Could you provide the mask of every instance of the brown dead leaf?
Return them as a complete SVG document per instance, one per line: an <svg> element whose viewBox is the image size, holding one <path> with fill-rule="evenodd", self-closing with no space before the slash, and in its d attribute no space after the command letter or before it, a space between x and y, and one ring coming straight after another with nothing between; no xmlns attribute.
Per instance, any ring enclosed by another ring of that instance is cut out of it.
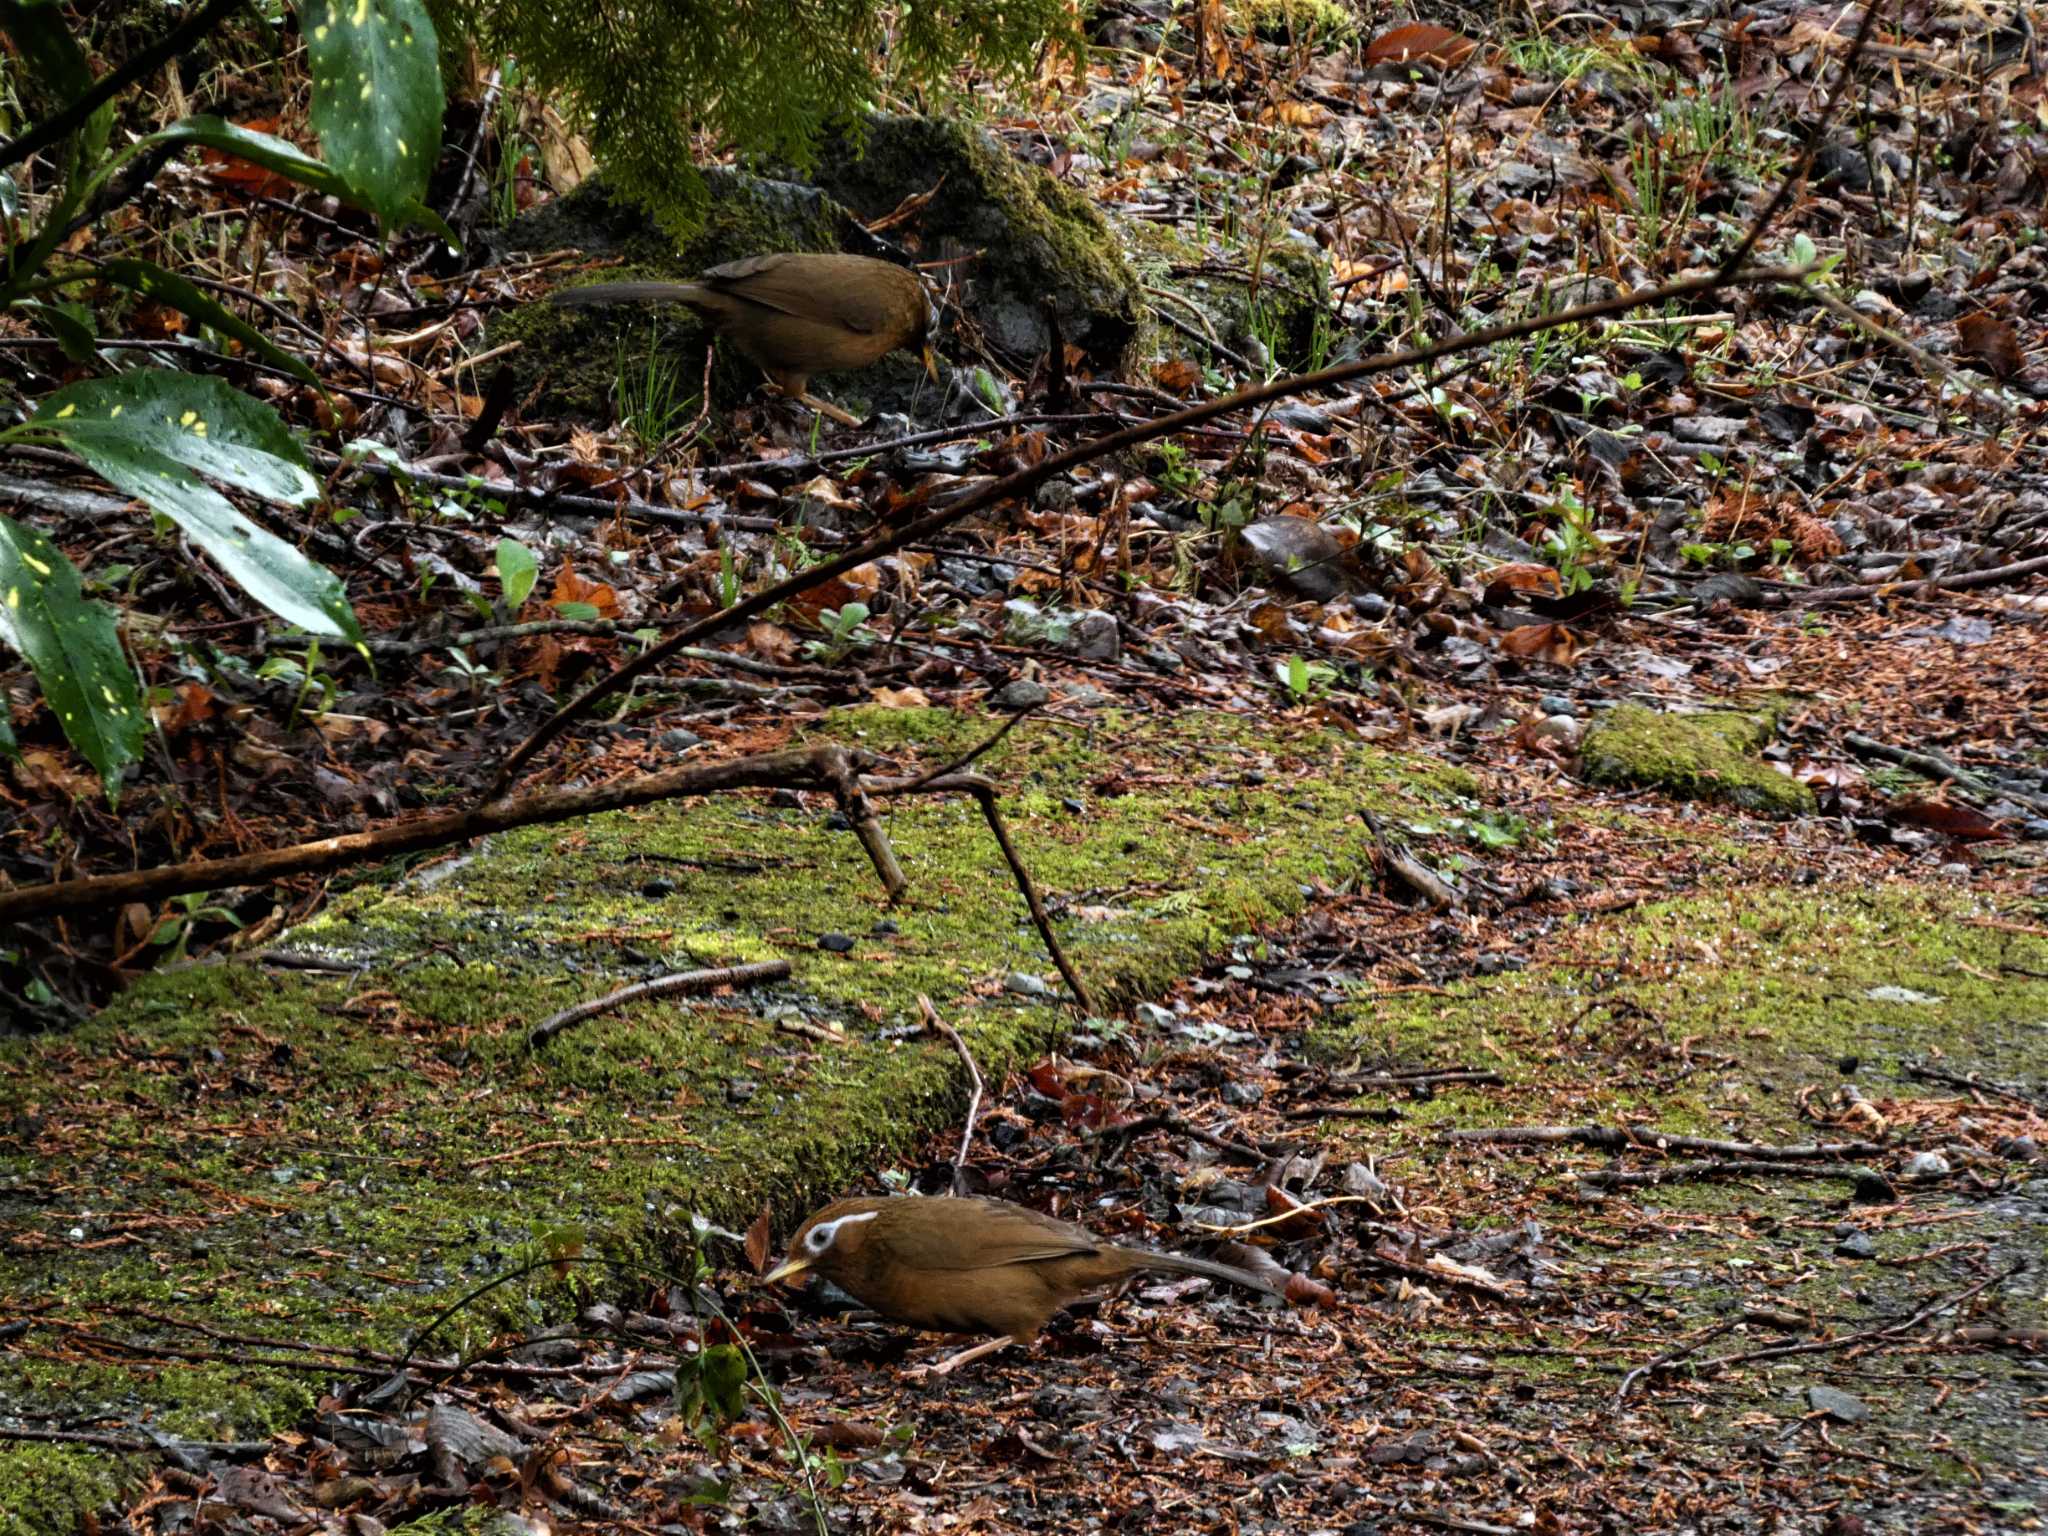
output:
<svg viewBox="0 0 2048 1536"><path fill-rule="evenodd" d="M2026 358L2013 322L1987 312L1978 311L1963 315L1957 321L1956 355L1976 364L2001 382L2011 381L2026 370Z"/></svg>
<svg viewBox="0 0 2048 1536"><path fill-rule="evenodd" d="M1154 382L1162 389L1177 396L1187 396L1202 382L1202 371L1192 360L1177 358L1158 363L1152 370Z"/></svg>
<svg viewBox="0 0 2048 1536"><path fill-rule="evenodd" d="M914 686L895 688L883 686L874 688L871 693L872 700L883 707L895 709L928 708L931 704L930 698L920 689Z"/></svg>
<svg viewBox="0 0 2048 1536"><path fill-rule="evenodd" d="M1392 63L1426 63L1441 68L1452 68L1466 60L1478 46L1474 41L1455 31L1435 24L1416 22L1393 28L1381 34L1366 46L1365 59L1368 66Z"/></svg>
<svg viewBox="0 0 2048 1536"><path fill-rule="evenodd" d="M1969 805L1928 797L1905 797L1891 802L1889 809L1898 819L1934 830L1961 841L1996 840L2004 836L1999 823Z"/></svg>
<svg viewBox="0 0 2048 1536"><path fill-rule="evenodd" d="M1520 627L1506 631L1499 639L1499 647L1504 653L1525 659L1538 660L1561 666L1573 664L1584 643L1566 626L1554 622Z"/></svg>
<svg viewBox="0 0 2048 1536"><path fill-rule="evenodd" d="M881 568L871 561L795 596L788 600L788 609L800 619L813 624L824 609L839 609L852 602L869 602L880 588Z"/></svg>
<svg viewBox="0 0 2048 1536"><path fill-rule="evenodd" d="M571 564L565 561L559 571L553 587L550 602L557 605L572 602L585 603L596 609L602 618L612 619L618 617L620 609L616 591L608 584L584 579L576 574Z"/></svg>
<svg viewBox="0 0 2048 1536"><path fill-rule="evenodd" d="M768 621L756 621L748 625L747 640L749 648L761 659L784 665L794 662L799 652L799 643L793 634L783 627Z"/></svg>
<svg viewBox="0 0 2048 1536"><path fill-rule="evenodd" d="M1499 604L1509 600L1513 595L1537 592L1557 596L1561 595L1561 582L1557 571L1551 566L1533 562L1503 564L1486 573L1485 600L1490 603Z"/></svg>
<svg viewBox="0 0 2048 1536"><path fill-rule="evenodd" d="M745 1233L744 1249L748 1262L756 1274L765 1273L772 1257L771 1240L771 1211L765 1204Z"/></svg>

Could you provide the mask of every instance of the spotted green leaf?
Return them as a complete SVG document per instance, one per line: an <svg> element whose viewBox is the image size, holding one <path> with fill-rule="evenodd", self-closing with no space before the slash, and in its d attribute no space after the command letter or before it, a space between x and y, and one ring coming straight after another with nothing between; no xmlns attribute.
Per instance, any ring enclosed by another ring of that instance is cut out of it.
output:
<svg viewBox="0 0 2048 1536"><path fill-rule="evenodd" d="M339 580L288 543L251 521L200 477L218 480L274 502L301 507L317 498L319 490L296 441L270 407L239 393L220 380L161 370L136 370L120 377L76 383L46 398L26 427L27 435L52 437L79 455L105 479L178 524L252 597L279 617L313 634L344 638L362 648L361 634Z"/></svg>
<svg viewBox="0 0 2048 1536"><path fill-rule="evenodd" d="M363 193L370 207L388 223L395 223L424 196L430 172L439 153L443 99L434 27L421 0L300 0L301 23L313 80L311 119L328 163Z"/></svg>
<svg viewBox="0 0 2048 1536"><path fill-rule="evenodd" d="M145 720L138 684L119 644L114 610L83 596L78 570L48 539L33 529L0 515L0 641L24 657L70 742L99 774L111 801L117 796L120 771L140 756ZM14 741L4 705L0 705L0 728L11 752Z"/></svg>

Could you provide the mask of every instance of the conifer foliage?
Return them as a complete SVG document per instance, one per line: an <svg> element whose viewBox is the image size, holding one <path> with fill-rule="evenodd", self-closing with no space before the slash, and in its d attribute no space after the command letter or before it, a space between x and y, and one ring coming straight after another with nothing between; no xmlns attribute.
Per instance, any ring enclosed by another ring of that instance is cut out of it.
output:
<svg viewBox="0 0 2048 1536"><path fill-rule="evenodd" d="M881 82L930 82L969 59L999 74L1017 74L1046 46L1076 42L1079 28L1068 0L919 0L889 7L870 0L658 0L625 8L606 0L432 0L436 21L450 39L466 37L488 58L513 56L541 91L581 113L597 157L620 188L648 207L671 234L688 235L698 221L706 194L688 149L693 135L707 135L715 147L804 163L822 132L871 103Z"/></svg>

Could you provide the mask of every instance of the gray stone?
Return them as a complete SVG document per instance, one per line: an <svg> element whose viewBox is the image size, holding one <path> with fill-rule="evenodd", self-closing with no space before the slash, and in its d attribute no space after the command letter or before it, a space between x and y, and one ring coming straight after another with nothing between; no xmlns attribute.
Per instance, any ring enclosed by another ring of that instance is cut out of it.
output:
<svg viewBox="0 0 2048 1536"><path fill-rule="evenodd" d="M1256 521L1242 530L1240 540L1257 565L1278 585L1312 601L1327 602L1343 594L1350 583L1342 564L1347 550L1335 534L1318 522L1298 516L1277 516Z"/></svg>
<svg viewBox="0 0 2048 1536"><path fill-rule="evenodd" d="M1040 707L1050 699L1049 691L1040 683L1024 679L1016 679L995 690L988 696L987 703L993 708L1008 712L1013 712Z"/></svg>
<svg viewBox="0 0 2048 1536"><path fill-rule="evenodd" d="M1949 1161L1938 1152L1924 1151L1915 1154L1907 1160L1903 1171L1906 1178L1929 1179L1944 1177L1951 1172Z"/></svg>
<svg viewBox="0 0 2048 1536"><path fill-rule="evenodd" d="M1837 1243L1834 1252L1841 1257L1860 1260L1873 1259L1876 1254L1875 1245L1867 1234L1860 1232L1854 1232Z"/></svg>
<svg viewBox="0 0 2048 1536"><path fill-rule="evenodd" d="M1040 977L1031 973L1013 972L1005 979L1005 989L1015 994L1036 999L1046 999L1054 996L1054 989Z"/></svg>
<svg viewBox="0 0 2048 1536"><path fill-rule="evenodd" d="M1851 1394L1823 1384L1814 1384L1807 1389L1806 1396L1809 1407L1815 1411L1824 1413L1842 1423L1851 1424L1861 1423L1869 1419L1871 1410L1863 1401Z"/></svg>

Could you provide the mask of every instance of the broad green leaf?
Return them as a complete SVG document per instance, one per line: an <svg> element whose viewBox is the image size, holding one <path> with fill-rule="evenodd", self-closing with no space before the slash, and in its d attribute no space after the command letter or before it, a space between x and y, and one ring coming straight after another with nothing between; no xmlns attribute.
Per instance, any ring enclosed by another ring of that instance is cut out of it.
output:
<svg viewBox="0 0 2048 1536"><path fill-rule="evenodd" d="M514 540L504 539L497 545L496 564L505 604L509 610L516 611L524 602L537 581L538 567L535 557L525 546Z"/></svg>
<svg viewBox="0 0 2048 1536"><path fill-rule="evenodd" d="M119 643L114 609L83 596L78 570L48 539L33 529L0 515L0 640L26 658L68 739L99 773L111 801L117 796L120 770L140 756L146 724L139 688ZM0 725L12 750L11 724L0 705Z"/></svg>
<svg viewBox="0 0 2048 1536"><path fill-rule="evenodd" d="M255 599L281 618L313 634L342 637L362 648L362 637L339 580L288 543L252 522L199 477L204 475L285 505L301 506L317 498L320 490L295 441L271 408L239 393L219 380L160 370L138 370L113 379L85 381L58 391L43 402L26 429L56 438L117 487L145 502L180 526Z"/></svg>
<svg viewBox="0 0 2048 1536"><path fill-rule="evenodd" d="M195 115L180 120L130 146L126 159L163 143L199 145L236 156L321 193L358 206L372 207L369 196L346 180L335 168L275 136L235 125L213 115ZM409 223L422 225L459 249L460 241L438 215L417 200L406 203L393 222L395 226Z"/></svg>
<svg viewBox="0 0 2048 1536"><path fill-rule="evenodd" d="M0 172L0 216L10 220L18 217L20 213L20 203L18 187L10 173Z"/></svg>
<svg viewBox="0 0 2048 1536"><path fill-rule="evenodd" d="M443 98L434 27L421 0L298 0L313 82L311 120L329 164L362 192L371 208L388 224L397 223L425 194L430 173L439 154Z"/></svg>
<svg viewBox="0 0 2048 1536"><path fill-rule="evenodd" d="M303 360L283 349L186 278L155 263L134 258L118 258L102 262L96 273L191 317L250 348L272 364L321 389L320 379Z"/></svg>

